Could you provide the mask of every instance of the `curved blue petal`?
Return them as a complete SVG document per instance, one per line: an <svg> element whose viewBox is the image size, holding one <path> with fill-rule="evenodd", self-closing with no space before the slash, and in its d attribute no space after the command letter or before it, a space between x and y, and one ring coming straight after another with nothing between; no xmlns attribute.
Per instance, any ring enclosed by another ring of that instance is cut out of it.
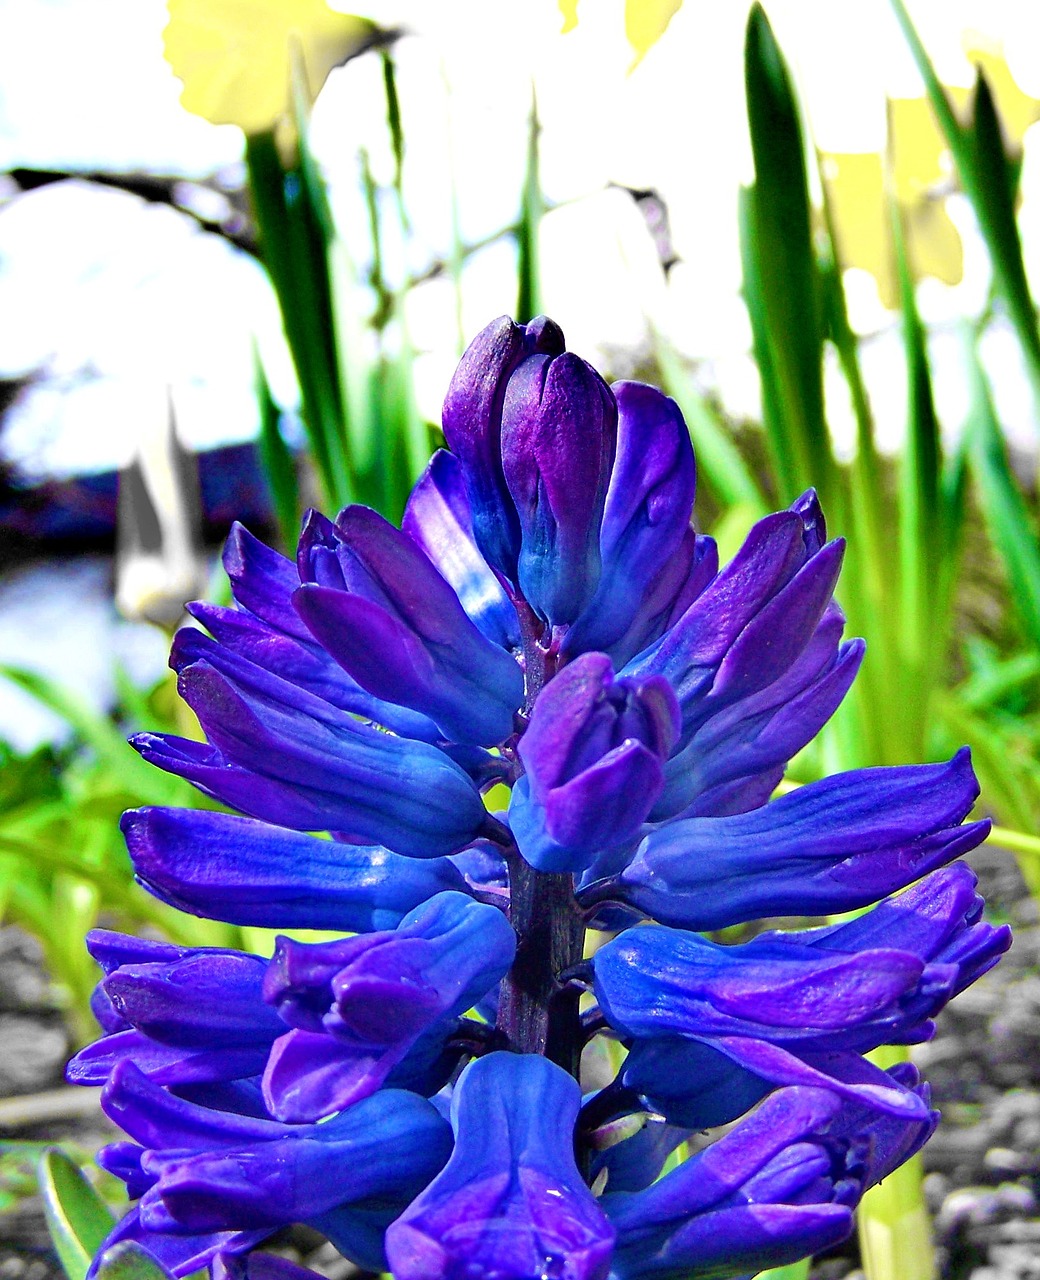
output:
<svg viewBox="0 0 1040 1280"><path fill-rule="evenodd" d="M378 1089L425 1032L473 1007L507 973L516 951L516 935L502 911L458 893L443 893L407 915L394 932L363 935L333 943L304 944L280 937L264 983L264 995L294 1029L275 1046L264 1074L264 1093L273 1114L286 1121L311 1121L347 1107Z"/></svg>
<svg viewBox="0 0 1040 1280"><path fill-rule="evenodd" d="M425 857L447 854L467 844L487 821L480 794L465 773L437 748L377 731L321 700L247 663L231 674L225 656L190 663L179 675L178 689L198 716L211 742L207 745L172 736L139 734L130 741L146 759L189 780L214 797L254 817L296 829L344 831L359 842L375 839L399 853Z"/></svg>
<svg viewBox="0 0 1040 1280"><path fill-rule="evenodd" d="M505 649L518 649L520 645L519 621L514 607L477 546L462 467L457 457L443 450L437 450L407 501L401 527L424 552L455 592L469 617L488 639Z"/></svg>
<svg viewBox="0 0 1040 1280"><path fill-rule="evenodd" d="M677 404L658 390L642 383L621 381L611 385L618 409L617 448L599 533L602 573L593 599L570 628L564 642L564 651L570 655L589 650L607 651L626 635L651 589L661 566L669 563L677 553L689 528L695 490L695 463L689 433Z"/></svg>
<svg viewBox="0 0 1040 1280"><path fill-rule="evenodd" d="M981 843L990 828L987 821L958 825L971 809L979 790L966 748L946 764L866 769L837 775L806 786L754 810L728 817L679 819L655 830L641 842L634 858L620 873L595 883L595 864L587 874L580 897L584 904L614 900L632 905L663 923L704 931L770 916L835 914L866 905L912 882Z"/></svg>
<svg viewBox="0 0 1040 1280"><path fill-rule="evenodd" d="M486 638L468 617L455 592L413 540L367 507L351 506L344 509L311 550L301 541L301 585L293 596L294 606L322 647L370 693L389 702L402 704L431 717L451 740L492 745L510 736L515 712L523 701L523 677L519 666L509 653ZM320 567L331 556L335 556L339 582L331 567Z"/></svg>
<svg viewBox="0 0 1040 1280"><path fill-rule="evenodd" d="M554 626L571 624L594 596L601 572L599 529L616 446L617 410L612 393L599 375L576 355L566 352L559 355L534 355L519 365L508 381L502 406L501 441L503 474L519 518L521 541L516 577L523 595L539 616Z"/></svg>
<svg viewBox="0 0 1040 1280"><path fill-rule="evenodd" d="M615 1233L577 1171L573 1153L573 1131L581 1099L577 1084L567 1073L542 1057L497 1052L470 1063L458 1081L452 1097L452 1126L457 1142L447 1166L389 1229L385 1240L388 1259L396 1280L447 1280L464 1274L514 1280L553 1274L573 1280L606 1280Z"/></svg>
<svg viewBox="0 0 1040 1280"><path fill-rule="evenodd" d="M170 1096L126 1062L117 1069L102 1094L103 1108L146 1148L140 1164L153 1181L141 1199L140 1222L145 1231L196 1233L270 1229L308 1219L354 1201L414 1195L443 1165L451 1149L450 1129L431 1104L414 1094L398 1090L382 1090L321 1125L293 1126L218 1112Z"/></svg>
<svg viewBox="0 0 1040 1280"><path fill-rule="evenodd" d="M938 1117L927 1108L927 1092L917 1088L915 1072L892 1073L892 1084L919 1097L921 1117L909 1120L875 1116L821 1088L781 1089L722 1138L641 1192L606 1194L601 1201L619 1232L612 1274L622 1280L650 1277L672 1280L750 1272L791 1262L837 1243L852 1231L852 1211L864 1191L928 1138Z"/></svg>
<svg viewBox="0 0 1040 1280"><path fill-rule="evenodd" d="M235 815L167 808L145 808L124 813L121 824L137 879L158 898L190 913L238 924L274 928L303 928L364 932L395 927L406 914L434 894L446 890L465 891L465 880L447 858L415 859L382 848L329 841Z"/></svg>

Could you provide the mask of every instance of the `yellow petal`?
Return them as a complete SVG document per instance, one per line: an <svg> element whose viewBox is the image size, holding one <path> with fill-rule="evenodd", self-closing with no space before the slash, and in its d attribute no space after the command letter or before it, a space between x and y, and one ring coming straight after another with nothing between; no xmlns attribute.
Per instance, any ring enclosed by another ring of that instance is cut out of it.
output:
<svg viewBox="0 0 1040 1280"><path fill-rule="evenodd" d="M963 276L963 246L959 233L947 214L944 200L922 200L906 212L906 233L908 257L912 276L916 280L928 275L950 285L958 283Z"/></svg>
<svg viewBox="0 0 1040 1280"><path fill-rule="evenodd" d="M822 166L827 197L833 221L837 259L843 268L857 268L867 271L876 279L882 304L893 308L898 297L889 237L885 216L882 160L879 154L847 153L826 155Z"/></svg>
<svg viewBox="0 0 1040 1280"><path fill-rule="evenodd" d="M249 134L271 129L287 111L290 99L290 43L297 40L312 100L317 95L330 71L367 46L376 30L370 20L331 11L323 0L169 0L169 22L164 33L165 57L184 86L181 101L187 109L217 124L236 124Z"/></svg>
<svg viewBox="0 0 1040 1280"><path fill-rule="evenodd" d="M888 125L893 164L893 183L896 199L901 203L911 202L941 183L949 182L952 171L946 143L927 98L922 97L911 99L890 99ZM967 91L961 90L953 99L959 106Z"/></svg>
<svg viewBox="0 0 1040 1280"><path fill-rule="evenodd" d="M834 227L837 257L843 268L855 267L867 271L876 279L881 304L893 310L898 304L898 286L894 270L893 252L885 202L882 158L876 154L826 154L823 165L824 179ZM900 200L906 226L908 257L914 279L930 276L949 284L959 283L963 273L963 246L958 232L948 216L943 197L921 190L915 199Z"/></svg>
<svg viewBox="0 0 1040 1280"><path fill-rule="evenodd" d="M683 0L625 0L625 28L626 36L636 55L634 66L663 34L672 18L681 6Z"/></svg>
<svg viewBox="0 0 1040 1280"><path fill-rule="evenodd" d="M561 29L561 34L565 34L575 29L578 22L578 6L579 0L558 0L558 5L563 21L563 25Z"/></svg>

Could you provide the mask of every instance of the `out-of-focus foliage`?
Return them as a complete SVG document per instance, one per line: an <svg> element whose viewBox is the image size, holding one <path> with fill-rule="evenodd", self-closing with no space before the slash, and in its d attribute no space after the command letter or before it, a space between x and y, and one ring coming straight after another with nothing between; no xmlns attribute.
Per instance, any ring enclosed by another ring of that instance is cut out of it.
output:
<svg viewBox="0 0 1040 1280"><path fill-rule="evenodd" d="M88 999L99 974L83 945L84 934L99 921L131 931L150 929L191 945L235 945L238 930L193 918L164 907L135 884L118 823L123 810L147 804L198 805L205 801L191 786L150 767L127 746L126 734L133 729L162 727L185 734L192 727L177 720L184 714L169 680L147 694L121 679L122 701L114 720L92 710L77 694L29 673L5 669L3 674L64 719L72 734L67 746L42 749L24 757L0 745L0 918L23 925L38 938L76 1038L84 1042L96 1034Z"/></svg>
<svg viewBox="0 0 1040 1280"><path fill-rule="evenodd" d="M744 292L752 324L773 486L784 502L815 482L838 530L851 535L841 594L852 632L868 637L868 656L852 694L822 739L822 749L806 752L794 772L937 758L961 740L972 744L986 805L1026 834L1015 846L1032 892L1040 888L1034 831L1040 818L1040 770L1024 742L1034 745L1040 714L1033 685L1037 649L1040 549L1028 500L1013 473L975 340L991 317L965 317L965 357L972 393L956 448L945 450L935 405L927 334L916 305L915 280L927 270L957 278L949 235L931 243L937 259L913 255L931 221L942 227L944 214L926 204L928 184L938 181L943 139L949 147L993 261L995 287L1016 328L1028 367L1040 371L1040 343L1015 220L1016 161L982 69L968 109L960 115L937 78L899 0L894 2L929 89L929 103L893 105L888 155L835 170L822 158L824 205L813 222L804 124L785 63L762 9L752 9L746 47L747 93L756 181L741 200ZM856 340L846 310L841 272L851 265L867 266L899 304L907 385L906 439L895 466L881 460ZM859 1214L864 1269L871 1280L929 1280L935 1271L918 1164L911 1161L865 1199ZM982 549L978 529L967 521L969 494L978 506L1011 589L1015 616L1002 618L1004 654L958 642L965 581ZM856 458L846 466L834 451L821 388L825 348L835 348L857 421ZM1011 732L998 702L1016 693L1021 707ZM1019 96L1013 100L1018 126L1036 110ZM854 204L858 226L841 222ZM903 1050L892 1049L881 1065L890 1065Z"/></svg>

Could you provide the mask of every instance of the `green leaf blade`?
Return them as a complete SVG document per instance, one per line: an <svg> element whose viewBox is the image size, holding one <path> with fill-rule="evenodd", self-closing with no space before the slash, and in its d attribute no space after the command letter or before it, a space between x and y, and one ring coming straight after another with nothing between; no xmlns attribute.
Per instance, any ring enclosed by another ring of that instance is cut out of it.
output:
<svg viewBox="0 0 1040 1280"><path fill-rule="evenodd" d="M115 1225L114 1217L72 1160L58 1149L52 1148L44 1153L39 1163L38 1178L47 1224L58 1256L69 1280L83 1280L94 1256Z"/></svg>
<svg viewBox="0 0 1040 1280"><path fill-rule="evenodd" d="M106 1251L99 1263L96 1273L96 1280L171 1280L171 1273L135 1242L129 1240L118 1243Z"/></svg>

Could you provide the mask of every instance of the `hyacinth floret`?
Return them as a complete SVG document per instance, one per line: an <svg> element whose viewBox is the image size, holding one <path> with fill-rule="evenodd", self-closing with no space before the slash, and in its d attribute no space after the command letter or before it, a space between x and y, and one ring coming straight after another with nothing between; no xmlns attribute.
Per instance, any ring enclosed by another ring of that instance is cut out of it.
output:
<svg viewBox="0 0 1040 1280"><path fill-rule="evenodd" d="M134 1240L175 1278L208 1266L216 1280L298 1280L307 1273L259 1247L285 1225L308 1223L357 1265L405 1280L593 1280L742 1275L799 1258L846 1237L861 1194L921 1147L938 1120L914 1068L873 1066L869 1050L927 1039L944 1004L999 959L1010 935L984 922L972 872L956 859L986 837L986 821L967 821L979 792L967 750L942 764L856 770L772 798L789 762L838 708L864 656L833 598L843 555L812 492L757 523L729 565L691 524L696 472L689 435L675 402L640 382L605 383L545 317L522 326L502 317L472 341L444 401L445 441L411 494L400 529L361 505L306 518L294 563L236 526L223 554L235 605L194 604L170 660L206 740L145 733L132 740L139 753L235 812L149 808L126 813L122 825L138 881L165 903L202 917L280 931L271 956L93 933L88 944L103 973L93 1004L104 1035L70 1062L69 1080L101 1086L104 1110L129 1136L98 1155L135 1202L100 1251ZM872 907L845 923L764 932L725 944L703 933L768 917L819 917Z"/></svg>

